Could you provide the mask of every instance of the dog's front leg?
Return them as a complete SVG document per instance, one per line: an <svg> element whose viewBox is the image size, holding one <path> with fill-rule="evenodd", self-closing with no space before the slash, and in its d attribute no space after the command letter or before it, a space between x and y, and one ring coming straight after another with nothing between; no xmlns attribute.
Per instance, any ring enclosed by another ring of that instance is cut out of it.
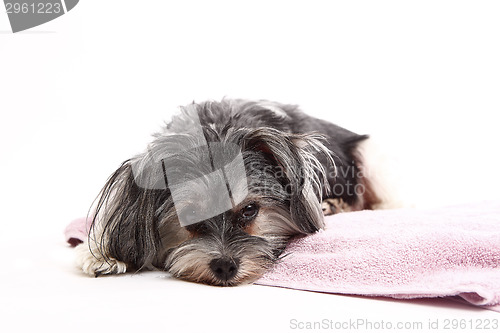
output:
<svg viewBox="0 0 500 333"><path fill-rule="evenodd" d="M97 248L95 246L89 247L89 243L85 242L76 247L77 254L76 258L76 262L79 267L87 274L97 277L101 275L118 274L125 273L127 269L126 264L115 259L111 258L104 258Z"/></svg>

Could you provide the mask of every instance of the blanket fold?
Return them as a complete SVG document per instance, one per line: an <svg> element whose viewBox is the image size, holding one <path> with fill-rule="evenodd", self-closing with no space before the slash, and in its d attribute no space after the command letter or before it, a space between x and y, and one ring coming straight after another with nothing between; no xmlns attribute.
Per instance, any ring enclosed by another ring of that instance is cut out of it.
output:
<svg viewBox="0 0 500 333"><path fill-rule="evenodd" d="M70 245L74 247L88 239L87 238L89 233L91 221L86 218L79 218L70 222L67 226L64 231L65 239Z"/></svg>

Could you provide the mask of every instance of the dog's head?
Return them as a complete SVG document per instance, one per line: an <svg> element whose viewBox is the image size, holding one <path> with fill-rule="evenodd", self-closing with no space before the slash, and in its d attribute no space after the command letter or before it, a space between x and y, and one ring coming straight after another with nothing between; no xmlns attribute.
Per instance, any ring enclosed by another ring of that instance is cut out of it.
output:
<svg viewBox="0 0 500 333"><path fill-rule="evenodd" d="M322 143L322 137L313 134L301 135L292 134L268 127L233 127L230 122L217 128L200 124L195 113L186 111L164 133L157 135L147 152L125 162L108 181L99 200L94 228L99 224L103 236L99 238L102 255L122 261L138 269L152 265L166 270L176 277L191 281L226 286L249 282L258 278L280 255L290 237L296 235L313 233L323 227L323 217L319 203L325 180L325 170L317 158L320 153L331 160L330 153ZM188 130L179 127L195 124L196 128Z"/></svg>

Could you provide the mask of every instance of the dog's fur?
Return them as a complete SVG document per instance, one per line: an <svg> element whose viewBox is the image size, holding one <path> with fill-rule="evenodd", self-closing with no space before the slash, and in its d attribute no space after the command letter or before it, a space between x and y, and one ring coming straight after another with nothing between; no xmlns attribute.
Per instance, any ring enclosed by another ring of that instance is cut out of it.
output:
<svg viewBox="0 0 500 333"><path fill-rule="evenodd" d="M224 100L219 102L193 103L181 109L182 113L171 120L156 137L146 152L124 162L107 181L94 208L92 225L87 242L78 246L78 263L84 272L95 276L147 269L164 269L176 277L191 281L224 286L230 286L255 280L278 259L291 236L312 234L323 228L323 215L346 211L375 208L382 203L378 190L363 173L364 166L359 147L368 137L354 133L328 122L308 116L295 106L266 101ZM198 115L204 138L210 146L218 145L223 155L233 154L228 147L238 146L242 157L247 179L233 179L237 186L247 186L247 196L240 202L233 202L232 208L220 214L183 227L181 221L186 207L188 213L207 210L213 201L187 193L174 203L170 181L172 174L187 179L204 176L214 170L204 170L203 165L213 165L203 153L203 141L187 129L191 123L193 114ZM165 176L166 187L157 186L158 180L151 176L159 173ZM195 148L185 150L180 154L167 154L171 151L179 151L183 146ZM166 159L168 163L151 163Z"/></svg>

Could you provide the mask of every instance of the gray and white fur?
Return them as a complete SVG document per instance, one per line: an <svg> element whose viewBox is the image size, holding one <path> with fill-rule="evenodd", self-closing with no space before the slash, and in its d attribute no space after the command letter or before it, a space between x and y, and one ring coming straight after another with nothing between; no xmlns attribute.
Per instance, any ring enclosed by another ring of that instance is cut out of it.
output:
<svg viewBox="0 0 500 333"><path fill-rule="evenodd" d="M165 270L175 277L195 282L224 286L231 286L254 281L278 260L288 241L294 236L313 234L324 227L323 215L348 210L372 209L381 203L376 190L363 174L363 159L358 149L360 143L366 140L368 136L356 134L326 121L308 116L295 106L266 101L254 101L225 99L219 102L210 101L181 107L181 112L155 136L147 151L124 162L111 176L102 190L94 208L88 241L78 246L78 264L85 273L95 276L147 269ZM237 186L247 187L246 197L225 212L192 224L182 224L180 220L189 220L195 214L209 209L215 199L192 193L206 193L206 189L191 189L179 192L174 203L171 184L165 179L166 187L156 186L158 174L201 178L212 171L201 167L213 164L202 151L200 137L184 130L193 112L198 116L205 142L217 146L223 154L233 154L230 147L239 146L247 179L234 177ZM183 147L195 147L180 154L167 154ZM151 163L164 157L169 163Z"/></svg>

